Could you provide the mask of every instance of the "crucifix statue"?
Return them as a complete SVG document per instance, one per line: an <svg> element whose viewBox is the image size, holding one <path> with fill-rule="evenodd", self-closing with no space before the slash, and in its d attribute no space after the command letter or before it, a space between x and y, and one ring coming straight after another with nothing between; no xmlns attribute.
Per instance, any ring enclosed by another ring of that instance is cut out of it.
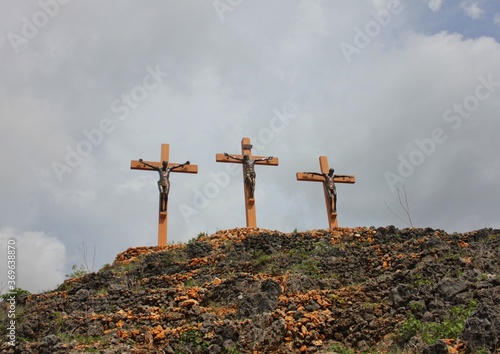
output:
<svg viewBox="0 0 500 354"><path fill-rule="evenodd" d="M158 167L151 164L147 162L143 161L143 159L138 159L142 164L155 170L159 173L160 178L158 182L157 181L160 195L160 203L159 212L166 212L167 210L168 195L170 190L170 182L169 177L172 170L184 167L186 165L190 165L190 161L186 161L184 164L180 164L169 166L167 161L162 161L162 167Z"/></svg>
<svg viewBox="0 0 500 354"><path fill-rule="evenodd" d="M169 144L161 144L161 162L155 162L145 161L141 159L131 161L131 169L148 170L158 171L159 175L158 187L160 196L159 201L158 241L158 245L163 246L167 244L167 223L168 201L168 197L170 189L170 172L193 173L197 173L198 171L197 165L193 165L188 161L182 164L173 163L169 163Z"/></svg>
<svg viewBox="0 0 500 354"><path fill-rule="evenodd" d="M298 181L306 181L323 182L326 207L330 228L334 228L338 227L337 216L337 193L335 183L348 183L352 184L355 183L355 176L339 175L334 175L334 169L328 167L328 161L326 156L320 156L319 160L321 172L297 172L296 176Z"/></svg>
<svg viewBox="0 0 500 354"><path fill-rule="evenodd" d="M235 156L229 155L225 151L224 156L231 158L235 160L243 163L245 171L244 178L244 182L248 190L250 200L254 200L255 182L256 175L254 167L256 161L269 161L273 159L273 156L258 158L250 158L249 154L244 154L242 158Z"/></svg>
<svg viewBox="0 0 500 354"><path fill-rule="evenodd" d="M220 154L216 154L216 162L233 163L241 163L243 166L244 191L246 216L247 227L256 228L256 223L255 201L254 197L256 176L255 169L255 164L260 165L277 166L279 162L278 158L270 156L266 157L258 156L252 156L251 152L252 146L249 138L243 138L241 143L242 155L231 155L227 153Z"/></svg>

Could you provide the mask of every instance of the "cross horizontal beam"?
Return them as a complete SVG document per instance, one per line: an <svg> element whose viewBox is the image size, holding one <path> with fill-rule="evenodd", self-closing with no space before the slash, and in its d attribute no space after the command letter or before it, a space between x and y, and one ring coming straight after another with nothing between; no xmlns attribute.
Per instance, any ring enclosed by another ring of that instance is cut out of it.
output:
<svg viewBox="0 0 500 354"><path fill-rule="evenodd" d="M144 165L143 162L149 163L150 164L156 167L162 167L162 162L145 161L141 162L137 160L132 160L130 166L131 169L142 170L154 170L150 167ZM192 173L196 174L198 171L198 167L197 165L193 165L189 164L191 165L186 165L181 168L177 168L172 170L172 172L188 173ZM173 163L168 163L168 167L174 166L179 164Z"/></svg>
<svg viewBox="0 0 500 354"><path fill-rule="evenodd" d="M313 174L305 172L297 172L296 174L297 180L303 181L324 182L325 180L323 176ZM348 176L336 175L334 178L334 182L337 183L346 183L353 184L356 182L354 176Z"/></svg>
<svg viewBox="0 0 500 354"><path fill-rule="evenodd" d="M229 163L233 163L237 162L232 158L221 153L217 153L216 156L216 161L218 162ZM278 166L279 164L279 160L277 157L273 157L271 160L257 161L254 162L254 164L259 165L265 165ZM255 159L266 158L266 156L258 156L250 155L250 159ZM243 155L232 155L235 157L243 159Z"/></svg>

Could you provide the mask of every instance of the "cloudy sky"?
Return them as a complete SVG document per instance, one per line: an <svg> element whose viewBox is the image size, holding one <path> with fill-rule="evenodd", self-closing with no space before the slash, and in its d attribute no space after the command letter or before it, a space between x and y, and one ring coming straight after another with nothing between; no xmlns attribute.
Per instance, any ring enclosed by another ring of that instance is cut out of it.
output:
<svg viewBox="0 0 500 354"><path fill-rule="evenodd" d="M338 174L356 175L356 185L338 185L339 226L407 226L408 219L397 199L397 190L406 190L413 225L462 232L486 227L499 228L500 192L500 0L315 1L305 0L106 1L48 0L18 2L4 0L0 20L0 148L3 164L0 193L0 263L6 264L8 239L16 240L18 286L33 291L49 290L62 282L73 264L83 264L82 249L96 270L128 247L157 244L157 172L130 170L130 159L159 160L161 143L170 143L170 161L198 164L199 174L172 174L169 204L169 242L185 242L201 233L245 226L242 177L215 160L215 153L240 153L241 138L250 136L256 155L279 157L279 167L257 166L256 204L258 227L286 232L328 227L321 184L295 181L296 171L319 171L318 156L325 155ZM1 271L0 284L5 292L7 271Z"/></svg>

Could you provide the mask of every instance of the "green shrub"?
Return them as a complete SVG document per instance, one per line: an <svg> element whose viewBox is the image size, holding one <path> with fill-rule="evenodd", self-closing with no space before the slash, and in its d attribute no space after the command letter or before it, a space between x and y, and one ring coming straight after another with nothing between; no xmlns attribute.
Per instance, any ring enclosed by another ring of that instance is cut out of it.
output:
<svg viewBox="0 0 500 354"><path fill-rule="evenodd" d="M21 295L30 295L32 294L28 291L18 287L14 289L5 294L0 295L0 299L3 301L7 301L11 296L14 296L16 298Z"/></svg>
<svg viewBox="0 0 500 354"><path fill-rule="evenodd" d="M199 330L191 329L187 331L180 334L179 341L179 346L174 350L176 354L184 354L181 351L183 346L188 346L197 348L204 352L208 349L209 343L203 339L203 334Z"/></svg>
<svg viewBox="0 0 500 354"><path fill-rule="evenodd" d="M69 279L78 278L83 276L89 273L85 266L81 264L79 268L75 263L72 267L72 272L68 274L66 274L66 278Z"/></svg>
<svg viewBox="0 0 500 354"><path fill-rule="evenodd" d="M477 306L477 301L471 300L468 306L459 305L451 308L448 312L443 321L439 322L423 322L419 320L411 313L401 325L397 336L401 343L406 343L414 336L419 335L425 344L433 344L439 339L454 338L458 338L463 330L467 319Z"/></svg>

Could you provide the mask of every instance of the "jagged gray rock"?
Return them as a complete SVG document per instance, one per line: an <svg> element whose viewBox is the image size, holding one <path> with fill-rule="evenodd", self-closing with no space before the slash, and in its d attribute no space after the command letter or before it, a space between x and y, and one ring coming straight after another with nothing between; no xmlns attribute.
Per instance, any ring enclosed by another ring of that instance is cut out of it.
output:
<svg viewBox="0 0 500 354"><path fill-rule="evenodd" d="M448 351L450 345L459 352L472 351L495 352L500 344L500 304L500 234L498 230L487 229L461 234L448 234L442 230L424 229L400 229L390 226L382 228L365 228L325 230L286 234L275 231L252 229L223 230L213 235L201 235L184 245L170 245L165 248L149 247L131 248L120 254L112 265L80 278L68 280L54 291L28 296L19 296L16 304L21 314L16 327L18 338L24 338L15 349L4 343L0 344L1 353L78 353L89 350L105 353L269 353L331 353L334 347L361 352L368 349L396 352L406 346L412 346L419 352L436 353ZM8 318L1 313L0 335L5 336ZM423 336L423 328L430 329ZM0 312L6 309L0 304Z"/></svg>

